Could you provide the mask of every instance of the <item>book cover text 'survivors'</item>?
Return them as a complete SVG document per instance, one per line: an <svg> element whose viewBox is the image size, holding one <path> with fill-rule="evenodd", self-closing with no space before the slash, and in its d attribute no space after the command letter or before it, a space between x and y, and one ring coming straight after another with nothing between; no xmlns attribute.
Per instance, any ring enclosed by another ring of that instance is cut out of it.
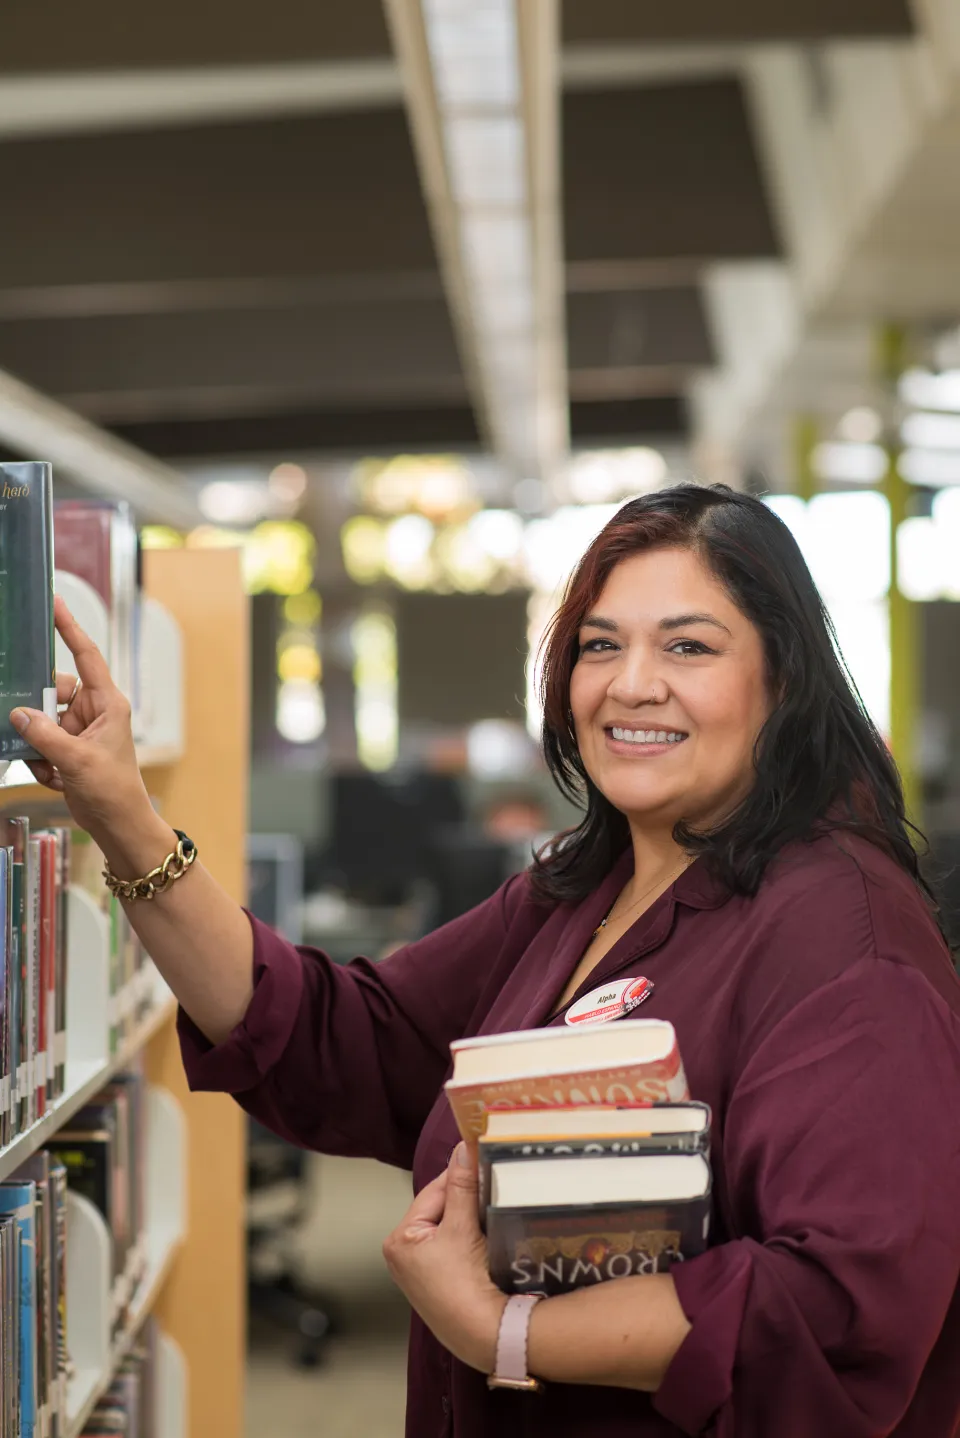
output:
<svg viewBox="0 0 960 1438"><path fill-rule="evenodd" d="M10 710L20 705L40 709L56 719L55 641L53 612L54 588L51 466L45 462L0 463L0 761L36 758L35 750L9 723Z"/></svg>

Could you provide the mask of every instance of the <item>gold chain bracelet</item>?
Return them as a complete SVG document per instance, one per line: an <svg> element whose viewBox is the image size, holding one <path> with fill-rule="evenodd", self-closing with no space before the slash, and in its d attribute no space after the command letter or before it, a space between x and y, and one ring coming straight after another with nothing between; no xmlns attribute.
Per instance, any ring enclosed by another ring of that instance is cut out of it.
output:
<svg viewBox="0 0 960 1438"><path fill-rule="evenodd" d="M185 874L197 858L197 846L183 831L174 830L178 840L176 849L167 855L161 864L142 877L129 880L123 880L114 875L107 862L102 873L107 887L114 896L129 901L141 899L151 900L164 891L174 882Z"/></svg>

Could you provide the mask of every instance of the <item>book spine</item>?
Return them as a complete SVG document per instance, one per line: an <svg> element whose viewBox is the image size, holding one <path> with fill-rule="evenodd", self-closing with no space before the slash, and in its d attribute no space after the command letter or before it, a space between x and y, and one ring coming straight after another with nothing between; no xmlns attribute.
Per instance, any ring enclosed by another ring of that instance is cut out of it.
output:
<svg viewBox="0 0 960 1438"><path fill-rule="evenodd" d="M62 828L56 831L58 850L57 883L56 891L57 923L55 989L56 993L54 1030L55 1092L58 1098L65 1092L66 1062L68 943L68 926L70 863L70 830Z"/></svg>
<svg viewBox="0 0 960 1438"><path fill-rule="evenodd" d="M639 1155L696 1154L709 1155L710 1141L709 1132L696 1133L682 1132L644 1135L631 1138L547 1139L539 1140L491 1142L482 1138L478 1145L479 1184L482 1212L490 1202L491 1175L493 1164L540 1158L575 1157L587 1159L594 1157L635 1157Z"/></svg>
<svg viewBox="0 0 960 1438"><path fill-rule="evenodd" d="M11 945L10 924L10 850L5 846L0 846L0 1148L9 1143L11 1135L10 1028L10 949Z"/></svg>
<svg viewBox="0 0 960 1438"><path fill-rule="evenodd" d="M67 1171L63 1164L54 1158L51 1162L51 1182L53 1193L55 1240L55 1299L56 1366L58 1399L58 1410L62 1420L60 1425L65 1434L67 1413L67 1376L69 1369L66 1328L67 1278L66 1242L67 1236Z"/></svg>
<svg viewBox="0 0 960 1438"><path fill-rule="evenodd" d="M25 1098L26 1087L25 1059L27 1050L25 1025L26 1003L26 867L29 833L29 823L23 818L8 818L0 825L10 847L11 882L10 887L10 945L9 952L10 992L9 1020L11 1028L10 1076L11 1086L11 1137L17 1136L25 1126L26 1116Z"/></svg>
<svg viewBox="0 0 960 1438"><path fill-rule="evenodd" d="M40 847L39 880L39 914L42 1023L41 1027L40 1046L45 1060L39 1082L43 1090L45 1106L51 1105L55 1097L55 1046L56 1024L56 961L57 933L59 917L57 899L58 841L55 833L44 833L39 836Z"/></svg>
<svg viewBox="0 0 960 1438"><path fill-rule="evenodd" d="M15 1431L18 1438L37 1438L37 1315L35 1247L36 1237L36 1186L33 1182L22 1184L0 1184L0 1211L14 1215L18 1231L19 1303L19 1359L18 1382L19 1426Z"/></svg>
<svg viewBox="0 0 960 1438"><path fill-rule="evenodd" d="M38 837L32 836L29 842L26 876L27 888L27 1061L27 1123L32 1125L45 1110L45 1055L42 1049L41 1034L44 1026L42 997L40 895L40 845Z"/></svg>

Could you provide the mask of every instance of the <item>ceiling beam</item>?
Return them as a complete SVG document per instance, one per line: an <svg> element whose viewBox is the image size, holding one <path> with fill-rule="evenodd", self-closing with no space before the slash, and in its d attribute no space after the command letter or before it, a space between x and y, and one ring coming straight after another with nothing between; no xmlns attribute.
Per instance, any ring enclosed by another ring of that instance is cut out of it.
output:
<svg viewBox="0 0 960 1438"><path fill-rule="evenodd" d="M202 518L181 476L173 469L81 418L69 409L0 370L0 443L16 454L50 461L57 472L100 497L128 500L141 519L157 521L180 527L192 527Z"/></svg>

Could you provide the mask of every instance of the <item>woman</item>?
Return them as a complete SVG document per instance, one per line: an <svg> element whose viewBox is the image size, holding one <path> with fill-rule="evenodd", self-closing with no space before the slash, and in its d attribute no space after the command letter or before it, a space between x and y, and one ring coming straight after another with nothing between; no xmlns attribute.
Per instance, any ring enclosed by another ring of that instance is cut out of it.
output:
<svg viewBox="0 0 960 1438"><path fill-rule="evenodd" d="M194 1088L228 1090L258 1119L305 1146L413 1167L417 1198L384 1251L413 1308L408 1435L580 1438L709 1433L740 1438L947 1438L960 1422L960 1103L960 988L918 874L895 768L839 665L821 601L790 533L762 503L724 488L683 486L628 503L592 545L575 575L548 640L544 676L546 757L559 783L586 798L584 821L478 909L375 966L361 959L345 969L282 940L238 910L197 863L151 903L128 902L131 920L180 1000L183 1055ZM655 985L644 1012L675 1023L693 1094L714 1108L714 1246L666 1275L630 1277L540 1302L516 1341L543 1393L488 1392L505 1301L489 1280L476 1215L475 1179L442 1092L452 1038L562 1022L567 1006L602 980L644 975ZM59 729L34 710L14 713L48 763L39 769L101 846L114 875L131 880L156 866L177 840L150 806L137 770L126 708L96 651L62 608L57 619L84 681Z"/></svg>

